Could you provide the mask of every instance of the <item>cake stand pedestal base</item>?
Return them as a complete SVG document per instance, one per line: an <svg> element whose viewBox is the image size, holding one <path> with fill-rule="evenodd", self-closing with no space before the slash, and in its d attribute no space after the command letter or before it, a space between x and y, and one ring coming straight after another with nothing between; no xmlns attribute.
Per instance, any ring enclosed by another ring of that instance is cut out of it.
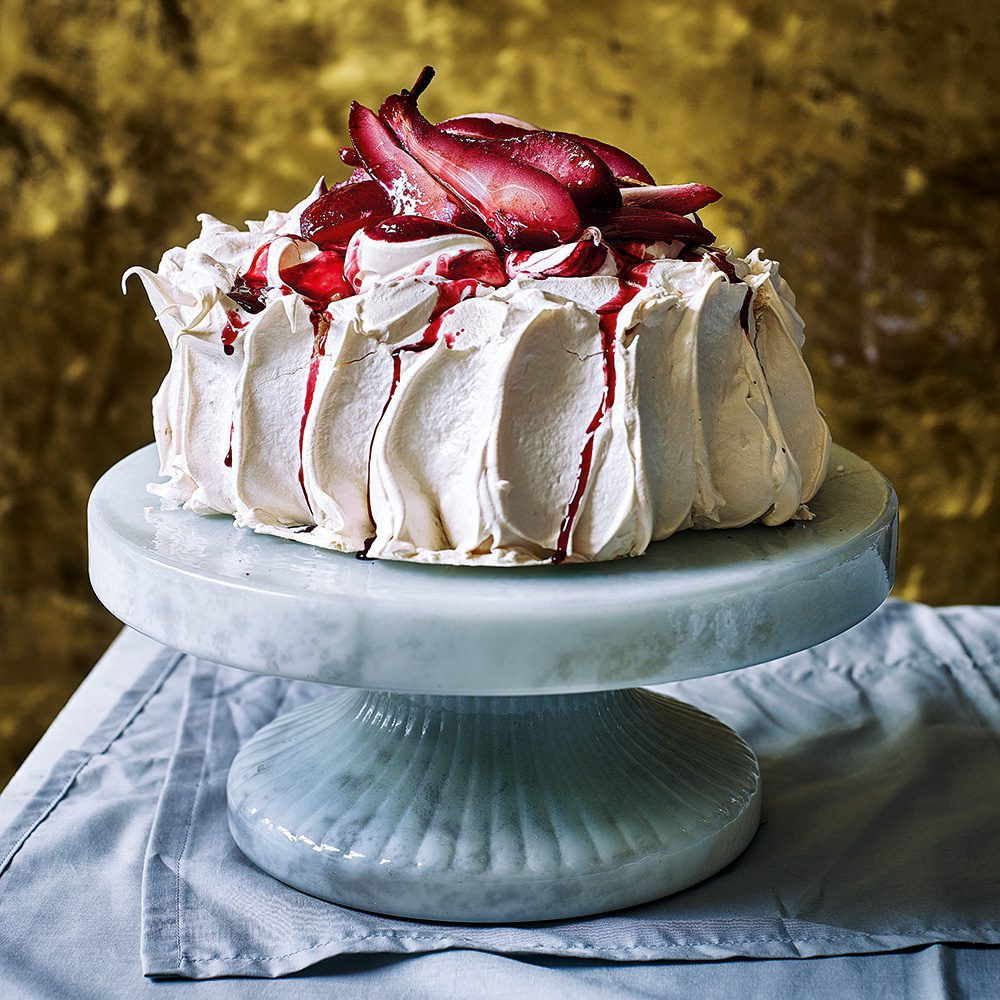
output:
<svg viewBox="0 0 1000 1000"><path fill-rule="evenodd" d="M266 872L309 894L356 908L405 917L458 922L536 921L580 916L635 905L688 887L725 866L744 850L757 828L761 808L758 762L743 740L718 720L684 703L638 688L593 693L518 697L417 695L347 689L281 717L255 735L236 757L228 782L229 826L240 849Z"/></svg>

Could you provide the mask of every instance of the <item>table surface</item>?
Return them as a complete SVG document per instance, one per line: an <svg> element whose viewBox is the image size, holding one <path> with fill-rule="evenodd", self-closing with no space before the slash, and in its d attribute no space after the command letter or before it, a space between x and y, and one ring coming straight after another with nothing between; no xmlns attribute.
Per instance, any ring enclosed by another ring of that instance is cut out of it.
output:
<svg viewBox="0 0 1000 1000"><path fill-rule="evenodd" d="M178 981L158 985L137 977L137 944L117 943L113 951L103 955L94 933L85 932L94 960L71 971L60 964L59 951L44 934L34 934L32 951L20 953L13 964L0 960L0 992L9 997L50 997L53 984L74 982L85 996L136 998L154 992L186 996L189 990L230 1000L239 997L305 997L330 988L358 998L398 995L451 996L459 995L592 998L646 996L746 996L807 995L819 998L858 996L980 997L1000 994L1000 951L980 946L937 945L903 952L808 959L612 963L540 956L526 958L458 950L412 956L348 955L319 964L301 974L270 981L233 978L208 981ZM0 829L4 828L38 789L57 757L78 747L163 647L127 628L103 657L0 796ZM139 894L139 884L120 884L114 879L101 890L112 900L127 900ZM31 891L13 884L0 888L0 905L6 892ZM122 907L115 904L105 917Z"/></svg>
<svg viewBox="0 0 1000 1000"><path fill-rule="evenodd" d="M815 519L774 527L755 524L740 529L681 532L651 546L642 557L600 564L496 568L432 566L386 561L361 561L344 554L235 528L232 519L158 507L144 489L157 471L152 445L117 463L96 486L89 507L91 578L99 598L122 621L163 642L214 661L281 676L378 689L449 694L535 694L610 689L700 676L777 658L839 634L871 613L887 597L894 574L896 499L889 483L863 459L835 446L828 481L810 504Z"/></svg>
<svg viewBox="0 0 1000 1000"><path fill-rule="evenodd" d="M0 794L0 831L8 825L47 777L54 764L65 751L79 747L102 719L110 712L121 696L135 680L138 664L148 663L163 648L161 644L129 628L124 628L75 692Z"/></svg>

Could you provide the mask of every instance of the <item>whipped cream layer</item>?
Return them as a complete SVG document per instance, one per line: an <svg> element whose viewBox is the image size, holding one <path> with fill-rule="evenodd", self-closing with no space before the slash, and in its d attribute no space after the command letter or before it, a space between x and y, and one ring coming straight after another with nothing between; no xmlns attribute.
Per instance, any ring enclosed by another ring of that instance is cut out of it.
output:
<svg viewBox="0 0 1000 1000"><path fill-rule="evenodd" d="M134 267L172 348L171 367L152 404L163 482L149 491L195 511L231 514L240 526L375 558L498 565L611 559L641 554L650 542L687 528L733 528L758 520L770 525L809 516L806 506L825 478L831 442L802 356L803 322L777 265L755 251L744 260L718 249L690 251L680 243L648 242L609 246L594 227L570 245L500 257L490 241L473 233L398 235L359 230L338 260L298 235L299 217L322 186L300 205L241 231L202 215L202 234L187 247L166 252L157 273ZM251 312L238 292L250 275L255 296Z"/></svg>

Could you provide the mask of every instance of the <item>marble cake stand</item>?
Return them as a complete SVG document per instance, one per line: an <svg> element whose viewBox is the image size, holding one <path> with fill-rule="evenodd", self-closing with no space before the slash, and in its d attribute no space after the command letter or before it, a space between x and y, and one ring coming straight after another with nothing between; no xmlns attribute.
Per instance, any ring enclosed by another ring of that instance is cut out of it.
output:
<svg viewBox="0 0 1000 1000"><path fill-rule="evenodd" d="M148 446L114 466L96 486L89 506L90 572L96 595L123 622L177 649L257 672L338 685L341 689L277 720L257 733L236 757L228 781L229 828L241 850L267 872L308 893L354 907L406 917L469 922L526 921L583 915L637 904L697 883L728 863L747 847L759 822L761 787L756 757L738 735L711 716L640 686L739 668L808 647L845 630L871 613L890 592L895 562L896 502L890 485L870 465L843 449L835 449L830 478L812 505L816 519L780 527L682 533L654 546L641 558L600 565L497 569L455 568L371 562L234 528L230 520L161 509L143 488L156 474L155 451Z"/></svg>

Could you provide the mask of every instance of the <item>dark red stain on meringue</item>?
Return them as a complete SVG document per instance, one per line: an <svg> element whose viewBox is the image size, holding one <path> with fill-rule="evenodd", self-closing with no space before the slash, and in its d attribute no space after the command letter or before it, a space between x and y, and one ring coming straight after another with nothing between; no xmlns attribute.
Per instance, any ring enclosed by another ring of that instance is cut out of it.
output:
<svg viewBox="0 0 1000 1000"><path fill-rule="evenodd" d="M373 429L368 451L367 468L366 503L369 520L376 528L371 501L371 471L375 438L400 383L402 371L402 353L420 353L434 346L439 338L441 325L447 313L463 300L474 296L481 283L474 279L461 279L454 281L446 281L437 285L437 299L428 319L423 335L419 341L402 345L391 351L392 373L388 395ZM356 558L366 560L377 535L366 538L362 549L356 553ZM461 331L453 335L446 335L445 341L446 347L450 348Z"/></svg>
<svg viewBox="0 0 1000 1000"><path fill-rule="evenodd" d="M726 253L718 248L710 247L708 248L690 248L681 255L681 259L688 261L697 261L707 257L726 277L730 284L747 284L738 275L732 262L728 260ZM750 309L752 304L753 292L748 285L746 291L739 315L739 322L746 337L750 341Z"/></svg>
<svg viewBox="0 0 1000 1000"><path fill-rule="evenodd" d="M603 364L604 389L598 407L585 432L585 440L581 454L575 487L560 526L555 553L550 561L560 565L567 557L572 533L591 472L596 433L614 404L616 392L615 356L617 341L617 324L621 311L647 284L653 262L643 262L632 266L619 274L619 287L615 296L598 308Z"/></svg>
<svg viewBox="0 0 1000 1000"><path fill-rule="evenodd" d="M444 282L437 286L437 300L433 308L420 346L415 348L408 345L399 349L400 351L417 349L422 350L433 345L437 341L442 323L447 313L461 301L474 296L481 284L476 278L465 278L457 280Z"/></svg>

